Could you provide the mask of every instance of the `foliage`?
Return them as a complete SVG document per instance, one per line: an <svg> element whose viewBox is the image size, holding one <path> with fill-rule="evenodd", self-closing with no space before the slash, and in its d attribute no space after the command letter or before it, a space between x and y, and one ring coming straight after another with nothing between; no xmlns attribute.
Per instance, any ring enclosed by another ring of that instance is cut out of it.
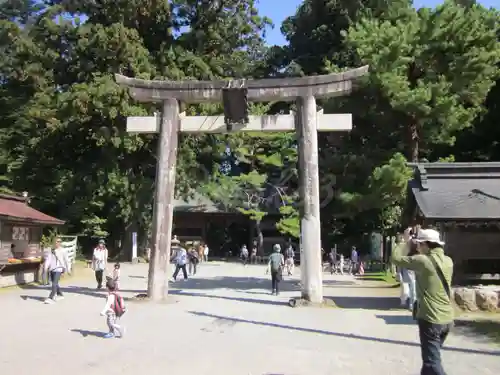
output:
<svg viewBox="0 0 500 375"><path fill-rule="evenodd" d="M66 230L93 236L111 236L110 240L122 238L131 227L139 225L147 233L151 220L157 137L126 134L125 121L127 116L153 114L155 106L136 102L112 80L114 72L142 78L163 77L173 79L208 79L233 76L248 76L261 65L259 55L264 54L263 31L270 21L259 16L252 1L233 0L224 2L224 6L184 0L152 3L144 0L124 1L92 1L56 0L46 3L26 0L19 2L4 2L0 7L0 49L4 58L0 62L1 79L0 90L0 141L3 146L0 155L0 179L8 190L29 191L35 207L69 222ZM185 135L180 138L177 174L177 194L185 195L203 179L207 178L205 171L213 168L218 150L218 138L210 135L196 137ZM188 108L191 113L220 113L220 106L197 106Z"/></svg>
<svg viewBox="0 0 500 375"><path fill-rule="evenodd" d="M283 234L288 235L294 238L298 239L300 236L300 223L299 214L298 210L294 206L294 200L288 197L286 198L285 205L281 206L279 210L282 217L276 224L276 228Z"/></svg>
<svg viewBox="0 0 500 375"><path fill-rule="evenodd" d="M322 102L326 112L353 112L354 129L349 134L338 136L319 134L320 154L320 169L325 177L336 181L336 198L322 208L322 232L327 241L338 241L340 237L352 236L358 238L365 233L381 229L390 230L397 225L410 171L404 165L403 153L411 160L462 160L461 152L469 141L465 134L478 134L476 143L469 148L485 149L485 132L493 131L493 123L479 135L478 131L484 99L498 76L499 47L498 40L499 12L472 4L461 5L451 1L433 9L414 9L411 1L402 0L392 2L331 0L323 2L305 0L296 13L284 23L283 30L289 42L285 48L283 66L298 65L302 73L336 72L366 64L370 66L370 75L359 83L359 88L351 96ZM382 171L388 182L381 185L376 175ZM486 151L482 160L491 160L492 152ZM457 138L462 146L452 146ZM489 111L483 118L492 118Z"/></svg>
<svg viewBox="0 0 500 375"><path fill-rule="evenodd" d="M283 205L287 203L289 199L284 190L289 187L293 187L293 183L296 175L296 169L297 155L295 135L284 133L265 133L259 134L248 133L240 135L227 137L227 143L234 161L224 173L217 173L205 186L204 190L207 195L226 210L237 211L245 215L255 223L256 235L260 238L260 222L269 214L279 214ZM278 221L277 228L284 233L289 233L282 230L281 221ZM287 220L288 212L286 214L281 220ZM254 107L254 113L259 110Z"/></svg>
<svg viewBox="0 0 500 375"><path fill-rule="evenodd" d="M54 246L56 238L58 234L56 230L51 230L47 233L42 235L40 242L41 249L46 248L51 248Z"/></svg>
<svg viewBox="0 0 500 375"><path fill-rule="evenodd" d="M346 35L346 43L353 47L361 63L370 65L371 73L367 84L373 87L388 103L396 121L394 135L399 135L400 139L407 139L406 148L408 158L414 162L425 156L425 147L429 148L436 144L454 144L454 133L469 127L482 108L482 104L495 81L500 75L496 65L500 58L500 45L497 39L498 12L478 6L465 8L452 1L446 1L435 9L410 10L394 19L366 17L350 27Z"/></svg>
<svg viewBox="0 0 500 375"><path fill-rule="evenodd" d="M91 236L106 236L109 241L126 239L132 230L147 236L151 223L157 144L157 136L127 134L125 126L127 116L151 115L159 109L152 103L138 103L114 82L113 74L118 73L136 77L178 80L241 77L281 77L336 72L366 64L370 65L370 73L349 97L321 101L326 113L353 113L354 128L349 134L318 134L322 201L322 232L327 242L360 237L373 230L391 231L397 226L411 173L405 160L488 161L500 159L499 134L499 12L494 9L486 9L472 1L446 1L438 7L415 10L411 0L380 1L376 0L304 0L295 13L281 25L288 45L266 47L263 34L272 21L259 15L254 0L198 1L94 0L3 1L0 6L0 189L5 192L28 191L35 207L67 221L66 230ZM256 224L257 234L261 220L275 220L277 229L285 235L299 237L297 144L294 133L183 134L180 134L175 194L184 198L196 191L205 193L225 210L241 212ZM188 115L221 115L221 104L183 104ZM291 108L288 103L263 103L250 105L252 114L281 113Z"/></svg>

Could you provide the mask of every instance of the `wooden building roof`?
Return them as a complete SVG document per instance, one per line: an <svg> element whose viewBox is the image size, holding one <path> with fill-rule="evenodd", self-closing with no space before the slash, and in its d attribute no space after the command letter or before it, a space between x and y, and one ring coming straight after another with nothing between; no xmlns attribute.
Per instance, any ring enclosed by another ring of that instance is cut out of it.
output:
<svg viewBox="0 0 500 375"><path fill-rule="evenodd" d="M63 221L45 214L29 206L26 198L12 195L0 194L0 218L33 223L43 225L62 225L66 222Z"/></svg>
<svg viewBox="0 0 500 375"><path fill-rule="evenodd" d="M174 212L187 212L210 213L221 213L225 211L221 209L214 202L207 197L201 194L196 192L192 192L191 197L185 199L179 198L174 200Z"/></svg>
<svg viewBox="0 0 500 375"><path fill-rule="evenodd" d="M500 220L500 162L488 162L486 163L420 163L410 164L414 169L414 177L409 183L409 189L422 215L426 218L440 220Z"/></svg>

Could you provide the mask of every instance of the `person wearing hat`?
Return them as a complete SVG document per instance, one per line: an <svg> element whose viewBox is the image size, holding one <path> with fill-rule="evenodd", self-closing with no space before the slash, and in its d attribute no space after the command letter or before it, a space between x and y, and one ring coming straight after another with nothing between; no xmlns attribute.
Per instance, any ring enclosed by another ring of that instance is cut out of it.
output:
<svg viewBox="0 0 500 375"><path fill-rule="evenodd" d="M417 300L413 309L414 317L418 323L421 348L422 364L421 375L445 375L441 359L441 349L448 335L454 319L454 315L451 297L450 287L453 274L453 262L451 258L445 255L443 248L444 244L436 230L430 229L420 229L413 240L417 243L418 255L402 255L403 247L395 247L392 260L395 265L415 272ZM407 243L410 239L410 228L404 232L404 239Z"/></svg>
<svg viewBox="0 0 500 375"><path fill-rule="evenodd" d="M188 261L188 255L186 249L180 245L180 242L175 235L171 242L171 259L175 266L175 270L172 277L173 281L176 281L178 275L181 270L183 274L184 280L188 280L188 273L187 275L186 265Z"/></svg>
<svg viewBox="0 0 500 375"><path fill-rule="evenodd" d="M107 265L108 257L108 251L105 245L105 241L102 239L100 239L96 248L94 249L93 254L92 263L92 267L95 273L95 277L97 284L97 289L101 289L103 282L103 275Z"/></svg>
<svg viewBox="0 0 500 375"><path fill-rule="evenodd" d="M271 272L272 290L272 294L279 295L279 283L281 279L282 275L282 270L285 264L283 254L281 254L281 247L278 243L273 246L273 252L270 256L266 273Z"/></svg>

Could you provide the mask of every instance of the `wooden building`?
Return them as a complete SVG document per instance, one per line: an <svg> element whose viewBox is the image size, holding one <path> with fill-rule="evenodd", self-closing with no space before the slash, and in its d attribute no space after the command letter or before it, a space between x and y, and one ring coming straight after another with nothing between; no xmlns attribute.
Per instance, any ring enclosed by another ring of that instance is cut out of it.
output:
<svg viewBox="0 0 500 375"><path fill-rule="evenodd" d="M433 163L411 164L414 169L414 175L409 184L409 210L410 220L428 227L433 227L441 232L445 245L445 251L453 260L455 264L455 272L454 283L461 283L479 279L500 278L500 163Z"/></svg>
<svg viewBox="0 0 500 375"><path fill-rule="evenodd" d="M238 212L232 212L221 207L204 196L194 192L192 197L186 200L178 199L174 201L174 224L172 233L182 242L189 241L200 241L208 243L211 255L224 256L230 251L236 256L243 244L250 246L256 238L255 225L248 217ZM283 245L289 240L278 231L275 225L280 216L270 212L261 223L261 229L264 240L264 253L271 253L273 244L278 243Z"/></svg>
<svg viewBox="0 0 500 375"><path fill-rule="evenodd" d="M0 194L0 287L37 281L39 269L42 261L42 250L40 242L42 235L42 229L46 226L57 226L65 224L61 220L54 218L34 209L28 205L27 198L23 197Z"/></svg>

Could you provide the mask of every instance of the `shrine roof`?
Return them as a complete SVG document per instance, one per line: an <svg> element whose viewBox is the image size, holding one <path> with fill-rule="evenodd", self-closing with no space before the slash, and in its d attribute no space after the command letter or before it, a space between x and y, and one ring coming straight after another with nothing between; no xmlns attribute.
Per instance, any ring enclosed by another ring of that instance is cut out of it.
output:
<svg viewBox="0 0 500 375"><path fill-rule="evenodd" d="M212 213L221 213L226 211L219 208L216 203L215 203L207 197L198 193L193 192L190 197L182 199L180 198L174 200L174 212L189 212Z"/></svg>
<svg viewBox="0 0 500 375"><path fill-rule="evenodd" d="M29 206L26 198L12 195L0 194L0 218L11 220L26 222L43 225L62 225L66 222L45 214Z"/></svg>
<svg viewBox="0 0 500 375"><path fill-rule="evenodd" d="M492 162L490 163L420 163L410 164L414 169L414 177L409 183L409 188L420 210L425 218L444 220L500 220L500 163Z"/></svg>

